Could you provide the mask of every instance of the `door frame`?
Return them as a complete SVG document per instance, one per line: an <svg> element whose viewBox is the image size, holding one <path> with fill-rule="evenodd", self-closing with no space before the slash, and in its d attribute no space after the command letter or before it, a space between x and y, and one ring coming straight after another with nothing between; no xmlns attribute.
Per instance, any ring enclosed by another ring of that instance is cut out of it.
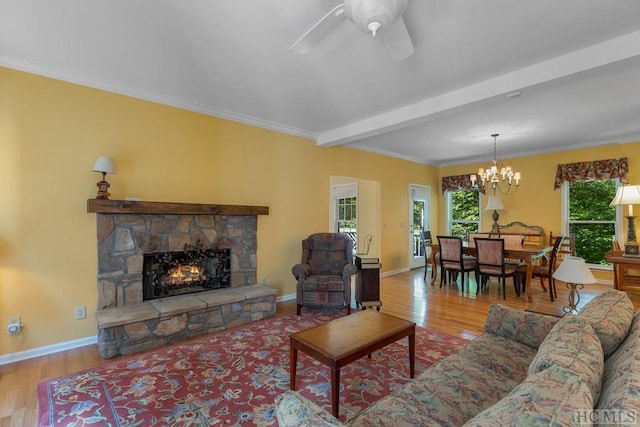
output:
<svg viewBox="0 0 640 427"><path fill-rule="evenodd" d="M413 257L414 249L413 245L414 241L413 226L413 206L415 200L423 200L425 204L423 223L423 229L426 230L430 229L431 194L431 187L429 186L418 184L409 184L408 221L407 225L408 253L408 268L411 269L425 266L425 261L424 257Z"/></svg>

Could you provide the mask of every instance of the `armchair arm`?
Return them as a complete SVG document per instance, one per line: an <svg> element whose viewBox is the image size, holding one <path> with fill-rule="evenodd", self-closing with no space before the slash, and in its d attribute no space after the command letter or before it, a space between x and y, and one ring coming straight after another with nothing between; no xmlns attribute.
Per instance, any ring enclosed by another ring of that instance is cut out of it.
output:
<svg viewBox="0 0 640 427"><path fill-rule="evenodd" d="M353 264L345 264L344 268L343 266L342 278L345 280L354 274L358 271L356 266Z"/></svg>
<svg viewBox="0 0 640 427"><path fill-rule="evenodd" d="M310 264L306 263L299 263L301 264L297 264L292 267L292 273L296 279L296 280L300 280L300 278L305 278L309 276L311 271L311 267Z"/></svg>

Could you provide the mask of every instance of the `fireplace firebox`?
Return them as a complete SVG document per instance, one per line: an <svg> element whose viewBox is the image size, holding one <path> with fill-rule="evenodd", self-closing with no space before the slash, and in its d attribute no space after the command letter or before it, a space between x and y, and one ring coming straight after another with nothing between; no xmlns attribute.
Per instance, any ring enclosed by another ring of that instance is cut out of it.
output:
<svg viewBox="0 0 640 427"><path fill-rule="evenodd" d="M214 249L205 249L199 243L193 246L187 245L184 251L174 252L148 253L144 255L143 268L143 300L149 300L190 293L206 291L231 286L231 252L230 248Z"/></svg>

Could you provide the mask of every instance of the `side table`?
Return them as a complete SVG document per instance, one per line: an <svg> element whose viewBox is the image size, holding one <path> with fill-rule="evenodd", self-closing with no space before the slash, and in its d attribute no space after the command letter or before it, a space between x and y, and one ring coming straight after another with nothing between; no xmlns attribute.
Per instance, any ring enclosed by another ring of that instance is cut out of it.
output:
<svg viewBox="0 0 640 427"><path fill-rule="evenodd" d="M355 293L356 307L362 307L363 310L369 307L375 307L379 311L382 304L380 297L380 271L381 265L378 258L363 258L355 255L355 263L358 270L356 277Z"/></svg>
<svg viewBox="0 0 640 427"><path fill-rule="evenodd" d="M629 274L629 270L640 270L640 257L630 257L624 256L624 251L620 250L612 250L605 254L605 260L613 264L614 278L614 289L622 291L631 291L640 292L640 275L636 274Z"/></svg>

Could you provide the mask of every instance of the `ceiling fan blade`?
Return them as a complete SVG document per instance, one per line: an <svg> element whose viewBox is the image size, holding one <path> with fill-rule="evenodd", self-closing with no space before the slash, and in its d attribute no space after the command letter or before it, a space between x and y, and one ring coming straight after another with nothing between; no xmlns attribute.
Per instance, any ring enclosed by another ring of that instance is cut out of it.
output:
<svg viewBox="0 0 640 427"><path fill-rule="evenodd" d="M393 61L400 61L412 55L415 51L414 47L402 17L401 15L385 31L380 33L380 34L387 47Z"/></svg>
<svg viewBox="0 0 640 427"><path fill-rule="evenodd" d="M344 19L343 6L342 3L333 9L289 47L289 49L299 54L307 54L313 46L325 37L339 25Z"/></svg>

